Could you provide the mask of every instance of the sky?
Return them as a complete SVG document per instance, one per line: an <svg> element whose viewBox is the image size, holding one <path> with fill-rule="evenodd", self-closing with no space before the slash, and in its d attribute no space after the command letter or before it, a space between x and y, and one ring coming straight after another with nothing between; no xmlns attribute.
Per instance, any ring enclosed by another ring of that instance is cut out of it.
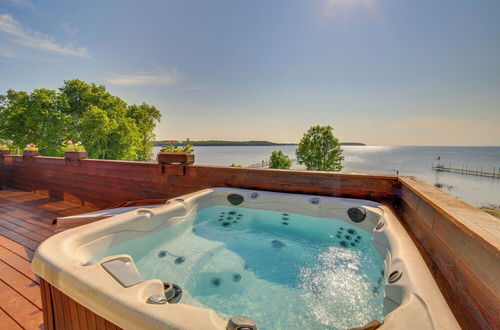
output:
<svg viewBox="0 0 500 330"><path fill-rule="evenodd" d="M39 88L57 89L68 79L78 79L105 85L109 91L131 104L145 102L156 106L162 112L162 120L156 130L157 139L184 139L267 140L277 142L297 142L311 125L331 125L338 139L377 145L500 145L500 1L496 0L230 0L172 0L156 1L102 0L94 1L0 0L0 95L10 89L30 91Z"/></svg>

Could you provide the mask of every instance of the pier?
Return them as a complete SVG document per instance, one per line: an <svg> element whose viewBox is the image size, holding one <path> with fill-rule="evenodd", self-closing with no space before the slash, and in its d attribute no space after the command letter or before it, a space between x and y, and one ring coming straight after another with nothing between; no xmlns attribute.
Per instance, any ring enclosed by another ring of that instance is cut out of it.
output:
<svg viewBox="0 0 500 330"><path fill-rule="evenodd" d="M262 160L262 162L261 163L251 164L246 167L248 168L268 168L269 164L269 161L267 160Z"/></svg>
<svg viewBox="0 0 500 330"><path fill-rule="evenodd" d="M463 174L495 178L500 178L500 168L493 168L493 171L483 170L483 166L476 166L476 169L472 168L469 168L469 166L462 166L461 168L453 167L450 163L447 167L443 164L435 164L437 165L432 164L432 169L439 172L447 172Z"/></svg>
<svg viewBox="0 0 500 330"><path fill-rule="evenodd" d="M268 168L270 163L268 159L267 160L263 160L259 163L253 164L251 164L245 167L249 168ZM292 163L292 164L297 162L296 159L291 159Z"/></svg>

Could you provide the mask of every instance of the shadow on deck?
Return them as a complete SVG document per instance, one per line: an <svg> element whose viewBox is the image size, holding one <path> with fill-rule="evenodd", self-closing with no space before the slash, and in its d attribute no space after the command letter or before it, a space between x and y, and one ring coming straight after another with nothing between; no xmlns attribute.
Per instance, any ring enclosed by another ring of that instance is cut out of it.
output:
<svg viewBox="0 0 500 330"><path fill-rule="evenodd" d="M31 270L30 262L38 245L53 234L51 227L51 222L55 217L72 215L95 211L96 208L82 205L78 203L63 201L43 195L5 187L0 192L0 323L0 329L44 329L43 323L42 302L40 294L39 280Z"/></svg>

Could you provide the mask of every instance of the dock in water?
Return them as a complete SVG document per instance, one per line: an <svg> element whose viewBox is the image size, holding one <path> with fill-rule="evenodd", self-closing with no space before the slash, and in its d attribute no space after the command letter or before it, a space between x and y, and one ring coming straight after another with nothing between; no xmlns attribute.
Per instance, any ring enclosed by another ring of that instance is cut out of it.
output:
<svg viewBox="0 0 500 330"><path fill-rule="evenodd" d="M493 167L493 171L487 171L483 170L482 166L479 166L474 169L467 166L462 168L452 167L450 163L448 167L442 164L434 165L433 163L432 169L439 172L447 172L463 174L495 178L500 178L500 167L497 169Z"/></svg>

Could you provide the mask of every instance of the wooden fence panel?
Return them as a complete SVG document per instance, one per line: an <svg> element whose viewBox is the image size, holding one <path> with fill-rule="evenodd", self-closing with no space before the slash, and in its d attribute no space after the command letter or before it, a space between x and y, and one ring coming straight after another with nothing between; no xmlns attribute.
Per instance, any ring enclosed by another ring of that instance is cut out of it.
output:
<svg viewBox="0 0 500 330"><path fill-rule="evenodd" d="M388 176L299 171L199 166L161 165L156 163L101 160L92 160L68 161L62 158L50 157L39 157L25 158L21 156L5 156L0 161L0 182L5 185L28 191L42 191L53 197L95 205L99 207L108 207L124 201L146 199L165 199L211 187L229 187L344 197L369 199L379 201L391 201L396 199L399 185L396 177Z"/></svg>
<svg viewBox="0 0 500 330"><path fill-rule="evenodd" d="M500 262L499 243L500 232L498 224L498 220L474 207L418 179L411 177L400 177L401 186L401 193L398 208L399 217L417 242L428 265L455 315L463 327L469 329L493 329L500 325L500 302L499 298L500 288Z"/></svg>

